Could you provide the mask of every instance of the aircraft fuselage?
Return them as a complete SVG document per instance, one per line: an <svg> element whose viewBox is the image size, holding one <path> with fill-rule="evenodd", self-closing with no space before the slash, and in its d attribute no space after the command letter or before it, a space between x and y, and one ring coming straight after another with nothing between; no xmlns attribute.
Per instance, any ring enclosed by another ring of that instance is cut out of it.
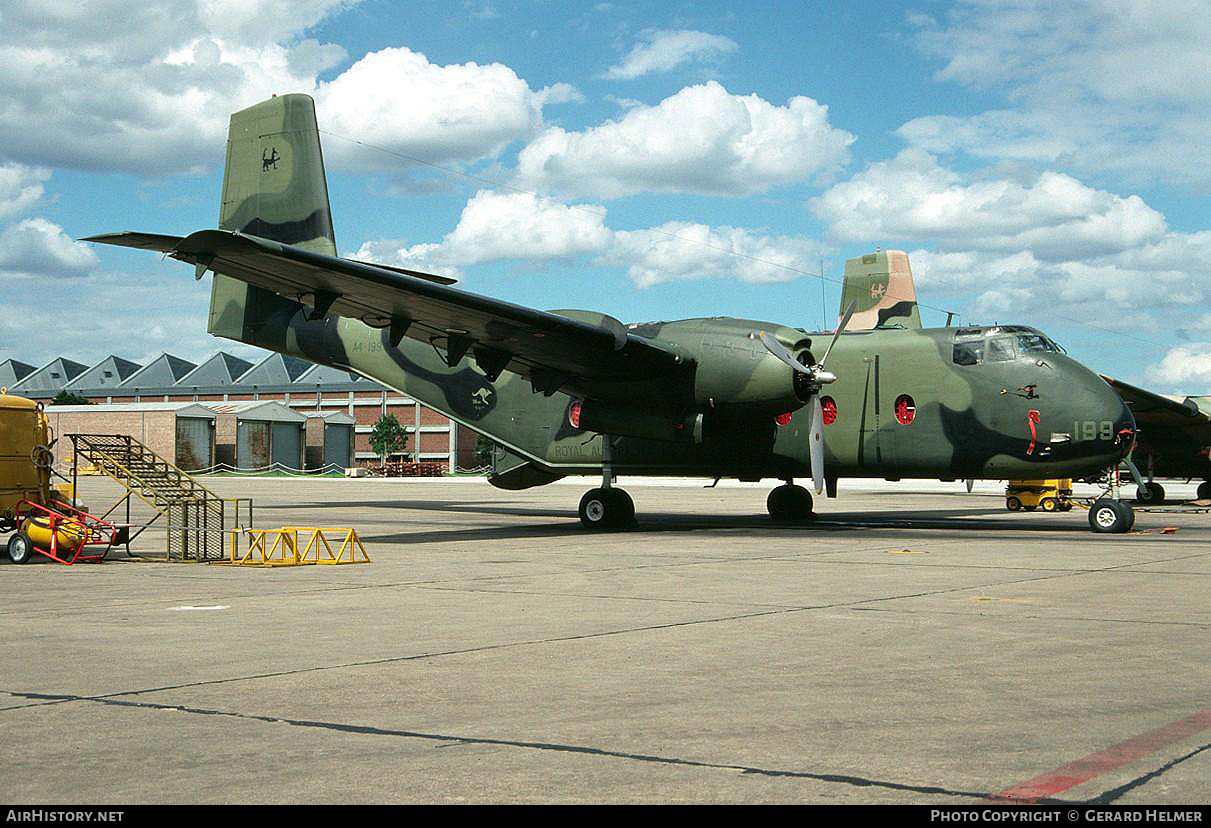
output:
<svg viewBox="0 0 1211 828"><path fill-rule="evenodd" d="M756 336L762 330L773 334L804 361L819 359L831 336L740 318L697 319L629 326L629 331L684 355L689 370L642 409L628 406L624 377L604 401L571 392L536 393L531 382L505 369L491 382L469 354L451 367L439 347L408 338L393 346L388 332L342 316L308 321L303 305L216 275L210 325L213 333L325 364L351 369L397 390L494 439L526 473L510 476L507 458L498 483L518 489L564 475L597 473L602 467L603 431L615 435L610 458L616 474L788 479L809 476L808 415L791 369L769 355ZM837 381L823 387L825 459L829 477L946 478L980 479L1089 477L1107 468L1125 454L1134 426L1129 411L1103 379L1057 350L1011 350L992 360L993 340L1038 335L1031 328L968 329L965 340L978 339L982 358L969 365L960 352L963 329L886 329L841 334L827 362ZM585 416L578 429L572 407Z"/></svg>

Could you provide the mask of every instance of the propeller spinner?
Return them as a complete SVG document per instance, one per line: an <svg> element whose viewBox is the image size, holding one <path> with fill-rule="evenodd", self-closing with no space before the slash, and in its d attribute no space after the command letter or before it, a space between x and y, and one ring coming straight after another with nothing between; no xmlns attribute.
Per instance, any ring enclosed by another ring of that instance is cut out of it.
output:
<svg viewBox="0 0 1211 828"><path fill-rule="evenodd" d="M824 355L818 363L808 366L797 361L785 346L769 333L761 332L759 338L766 350L806 379L809 396L807 403L810 407L809 430L810 466L816 494L824 490L824 466L822 429L823 416L820 392L822 386L836 381L836 375L825 369L825 362L855 310L856 303L851 301Z"/></svg>

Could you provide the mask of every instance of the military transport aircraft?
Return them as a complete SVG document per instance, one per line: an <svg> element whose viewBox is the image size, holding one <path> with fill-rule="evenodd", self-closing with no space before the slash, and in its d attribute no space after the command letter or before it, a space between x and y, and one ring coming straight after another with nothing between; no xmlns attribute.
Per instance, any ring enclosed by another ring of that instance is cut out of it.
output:
<svg viewBox="0 0 1211 828"><path fill-rule="evenodd" d="M1165 500L1164 488L1153 477L1202 479L1196 495L1201 499L1211 498L1211 396L1187 397L1180 402L1102 375L1132 412L1137 428L1135 446L1130 458L1124 458L1124 463L1136 480L1136 502L1154 503ZM921 328L913 280L907 254L902 251L889 250L852 259L846 262L842 292L843 308L854 302L858 310L849 321L847 330L886 328ZM956 340L966 335L956 331Z"/></svg>
<svg viewBox="0 0 1211 828"><path fill-rule="evenodd" d="M490 482L504 489L523 489L573 474L602 474L602 484L583 495L578 514L586 527L614 528L633 522L634 501L613 483L616 474L783 479L766 500L770 516L781 521L812 518L813 496L792 480L812 476L817 494L843 477L930 478L1091 478L1114 464L1130 449L1134 427L1131 413L1101 378L1065 355L1046 336L1027 328L874 330L820 334L768 322L723 317L625 325L602 312L576 310L539 311L460 290L442 277L337 256L313 102L306 95L284 95L231 115L219 228L181 237L132 232L94 237L90 241L158 251L214 274L208 329L216 335L361 373L399 391L492 438L500 447ZM1133 517L1129 505L1107 498L1094 507L1091 524L1096 531L1126 531Z"/></svg>

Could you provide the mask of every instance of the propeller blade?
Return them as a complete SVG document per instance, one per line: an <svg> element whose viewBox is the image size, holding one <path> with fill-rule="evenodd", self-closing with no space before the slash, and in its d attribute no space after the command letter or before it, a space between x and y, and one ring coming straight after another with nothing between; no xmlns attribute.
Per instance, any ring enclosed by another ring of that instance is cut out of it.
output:
<svg viewBox="0 0 1211 828"><path fill-rule="evenodd" d="M841 334L848 324L856 308L856 300L852 300L845 312L823 357L818 364L823 366Z"/></svg>
<svg viewBox="0 0 1211 828"><path fill-rule="evenodd" d="M759 337L761 342L768 352L791 367L794 371L810 376L814 375L812 370L798 362L785 347L777 339L767 332L761 332Z"/></svg>
<svg viewBox="0 0 1211 828"><path fill-rule="evenodd" d="M969 478L965 480L966 484L966 489L968 493L972 493L974 482L974 480Z"/></svg>
<svg viewBox="0 0 1211 828"><path fill-rule="evenodd" d="M813 394L811 398L811 408L809 426L810 458L810 467L816 494L820 494L824 488L824 463L822 433L823 420L822 415L822 407L819 394Z"/></svg>

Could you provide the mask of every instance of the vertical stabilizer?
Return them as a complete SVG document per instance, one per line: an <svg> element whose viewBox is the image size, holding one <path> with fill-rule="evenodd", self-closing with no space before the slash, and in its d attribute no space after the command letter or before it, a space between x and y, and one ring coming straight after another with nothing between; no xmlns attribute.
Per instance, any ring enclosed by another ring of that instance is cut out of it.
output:
<svg viewBox="0 0 1211 828"><path fill-rule="evenodd" d="M290 244L315 252L337 255L313 99L306 95L289 94L264 101L231 116L219 227Z"/></svg>
<svg viewBox="0 0 1211 828"><path fill-rule="evenodd" d="M856 302L855 311L847 327L848 331L896 327L918 329L922 327L916 300L916 293L907 254L901 251L886 251L868 254L847 260L845 268L841 302L841 315L852 300Z"/></svg>

